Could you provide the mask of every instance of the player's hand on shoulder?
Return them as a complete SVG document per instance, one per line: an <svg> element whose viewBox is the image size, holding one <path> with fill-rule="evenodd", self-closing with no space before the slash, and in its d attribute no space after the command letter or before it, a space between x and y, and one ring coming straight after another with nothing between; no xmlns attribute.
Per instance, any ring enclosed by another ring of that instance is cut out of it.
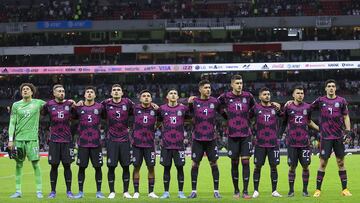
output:
<svg viewBox="0 0 360 203"><path fill-rule="evenodd" d="M159 108L159 106L157 104L153 103L151 103L151 106L156 110L160 109Z"/></svg>
<svg viewBox="0 0 360 203"><path fill-rule="evenodd" d="M193 103L195 98L197 97L195 96L190 96L188 100L188 103Z"/></svg>
<svg viewBox="0 0 360 203"><path fill-rule="evenodd" d="M271 102L272 105L275 106L276 110L279 111L281 110L281 105L279 103L275 102Z"/></svg>
<svg viewBox="0 0 360 203"><path fill-rule="evenodd" d="M80 106L84 106L84 102L85 101L81 100L79 101L74 105L78 107Z"/></svg>
<svg viewBox="0 0 360 203"><path fill-rule="evenodd" d="M73 105L77 104L76 103L74 100L70 99L64 101L68 101Z"/></svg>
<svg viewBox="0 0 360 203"><path fill-rule="evenodd" d="M289 106L289 105L293 104L294 100L290 100L286 102L284 106L285 107Z"/></svg>

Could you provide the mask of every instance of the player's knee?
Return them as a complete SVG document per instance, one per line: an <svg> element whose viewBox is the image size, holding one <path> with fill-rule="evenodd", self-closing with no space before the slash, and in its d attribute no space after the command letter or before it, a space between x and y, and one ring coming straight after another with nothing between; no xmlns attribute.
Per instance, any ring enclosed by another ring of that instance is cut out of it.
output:
<svg viewBox="0 0 360 203"><path fill-rule="evenodd" d="M270 169L273 170L277 170L277 165L270 165Z"/></svg>
<svg viewBox="0 0 360 203"><path fill-rule="evenodd" d="M198 168L200 164L201 163L194 162L193 160L192 165L192 167Z"/></svg>
<svg viewBox="0 0 360 203"><path fill-rule="evenodd" d="M154 171L154 166L148 166L148 171L151 173L155 172Z"/></svg>
<svg viewBox="0 0 360 203"><path fill-rule="evenodd" d="M249 165L249 159L241 159L241 162L243 166L248 165Z"/></svg>
<svg viewBox="0 0 360 203"><path fill-rule="evenodd" d="M39 167L39 161L32 161L32 167L35 169Z"/></svg>
<svg viewBox="0 0 360 203"><path fill-rule="evenodd" d="M344 160L337 160L337 164L339 168L344 168Z"/></svg>
<svg viewBox="0 0 360 203"><path fill-rule="evenodd" d="M292 172L294 172L295 171L297 167L295 166L290 166L290 169L288 169Z"/></svg>
<svg viewBox="0 0 360 203"><path fill-rule="evenodd" d="M17 161L16 164L17 169L18 168L22 168L23 166L23 162Z"/></svg>
<svg viewBox="0 0 360 203"><path fill-rule="evenodd" d="M51 168L53 169L57 169L59 165L60 164L51 164Z"/></svg>
<svg viewBox="0 0 360 203"><path fill-rule="evenodd" d="M66 169L70 169L71 165L68 163L63 163L63 168Z"/></svg>
<svg viewBox="0 0 360 203"><path fill-rule="evenodd" d="M309 165L302 165L303 170L308 170L309 169Z"/></svg>
<svg viewBox="0 0 360 203"><path fill-rule="evenodd" d="M239 163L239 159L231 159L231 163L234 165L238 165Z"/></svg>
<svg viewBox="0 0 360 203"><path fill-rule="evenodd" d="M260 172L262 167L261 165L255 165L254 172Z"/></svg>
<svg viewBox="0 0 360 203"><path fill-rule="evenodd" d="M217 161L211 161L210 164L211 167L216 166L217 166Z"/></svg>

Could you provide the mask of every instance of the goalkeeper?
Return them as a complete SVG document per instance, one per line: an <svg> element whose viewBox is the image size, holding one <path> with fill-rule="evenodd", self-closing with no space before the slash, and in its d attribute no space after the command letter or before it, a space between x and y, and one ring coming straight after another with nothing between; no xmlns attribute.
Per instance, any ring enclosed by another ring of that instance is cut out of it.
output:
<svg viewBox="0 0 360 203"><path fill-rule="evenodd" d="M9 128L9 148L12 149L16 148L18 156L15 158L16 162L16 192L9 197L14 198L20 198L22 195L21 188L21 184L23 163L26 157L32 162L32 166L34 170L35 175L36 187L36 192L37 198L43 198L42 189L42 185L41 172L39 162L39 138L38 134L40 115L41 110L45 102L41 100L32 98L36 91L36 89L34 85L30 83L23 83L20 87L20 91L22 96L22 100L16 102L12 105L11 112Z"/></svg>

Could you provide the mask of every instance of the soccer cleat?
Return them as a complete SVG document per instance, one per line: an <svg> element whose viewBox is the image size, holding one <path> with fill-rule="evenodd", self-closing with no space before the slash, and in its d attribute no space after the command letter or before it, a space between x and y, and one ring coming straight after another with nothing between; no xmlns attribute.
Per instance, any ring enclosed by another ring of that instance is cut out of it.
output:
<svg viewBox="0 0 360 203"><path fill-rule="evenodd" d="M315 198L320 197L321 193L321 191L317 189L314 193L313 197L317 197Z"/></svg>
<svg viewBox="0 0 360 203"><path fill-rule="evenodd" d="M49 199L54 199L56 196L56 192L54 191L52 191L48 196Z"/></svg>
<svg viewBox="0 0 360 203"><path fill-rule="evenodd" d="M219 192L217 191L215 192L214 193L214 198L219 199L221 199L222 198Z"/></svg>
<svg viewBox="0 0 360 203"><path fill-rule="evenodd" d="M240 198L240 192L236 192L233 196L233 198L238 199Z"/></svg>
<svg viewBox="0 0 360 203"><path fill-rule="evenodd" d="M154 192L152 192L148 194L148 197L156 199L159 198Z"/></svg>
<svg viewBox="0 0 360 203"><path fill-rule="evenodd" d="M134 198L128 193L130 192L125 192L124 194L123 192L123 197L127 199L129 199Z"/></svg>
<svg viewBox="0 0 360 203"><path fill-rule="evenodd" d="M137 199L141 196L140 195L138 192L135 192L132 198Z"/></svg>
<svg viewBox="0 0 360 203"><path fill-rule="evenodd" d="M186 195L185 197L184 192L180 191L178 193L178 198L182 199L186 199Z"/></svg>
<svg viewBox="0 0 360 203"><path fill-rule="evenodd" d="M166 199L170 198L170 196L169 192L164 192L162 196L161 195L160 199Z"/></svg>
<svg viewBox="0 0 360 203"><path fill-rule="evenodd" d="M281 197L283 196L276 191L274 191L273 193L272 191L272 196L275 197Z"/></svg>
<svg viewBox="0 0 360 203"><path fill-rule="evenodd" d="M71 191L67 191L66 196L67 194L67 198L72 199L74 198L74 196L72 192Z"/></svg>
<svg viewBox="0 0 360 203"><path fill-rule="evenodd" d="M307 191L303 191L303 194L301 194L305 197L309 197L310 196L308 192Z"/></svg>
<svg viewBox="0 0 360 203"><path fill-rule="evenodd" d="M111 192L108 197L110 199L114 199L115 197L115 192Z"/></svg>
<svg viewBox="0 0 360 203"><path fill-rule="evenodd" d="M244 192L242 196L243 199L251 199L251 196L246 192Z"/></svg>
<svg viewBox="0 0 360 203"><path fill-rule="evenodd" d="M84 193L81 191L80 190L78 194L74 196L74 199L80 199L84 197Z"/></svg>
<svg viewBox="0 0 360 203"><path fill-rule="evenodd" d="M15 192L14 194L9 197L11 198L21 198L22 194L21 192Z"/></svg>
<svg viewBox="0 0 360 203"><path fill-rule="evenodd" d="M288 197L294 197L294 193L295 192L291 191L288 193Z"/></svg>
<svg viewBox="0 0 360 203"><path fill-rule="evenodd" d="M348 189L347 188L343 190L341 194L343 195L341 196L352 196L352 195Z"/></svg>
<svg viewBox="0 0 360 203"><path fill-rule="evenodd" d="M197 197L197 193L193 191L188 197L190 199L198 198Z"/></svg>
<svg viewBox="0 0 360 203"><path fill-rule="evenodd" d="M106 197L104 195L101 191L97 191L99 192L96 192L96 198L102 199Z"/></svg>
<svg viewBox="0 0 360 203"><path fill-rule="evenodd" d="M42 192L37 192L36 195L38 199L42 199L43 197L43 196Z"/></svg>
<svg viewBox="0 0 360 203"><path fill-rule="evenodd" d="M252 196L252 198L258 198L260 194L259 193L259 192L255 190Z"/></svg>

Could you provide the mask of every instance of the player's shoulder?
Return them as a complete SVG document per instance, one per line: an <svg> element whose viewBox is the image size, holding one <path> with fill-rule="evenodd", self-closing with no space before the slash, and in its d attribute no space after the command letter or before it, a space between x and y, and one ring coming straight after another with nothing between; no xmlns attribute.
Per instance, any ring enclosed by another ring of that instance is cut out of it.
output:
<svg viewBox="0 0 360 203"><path fill-rule="evenodd" d="M346 102L346 99L344 97L338 96L337 95L337 99L342 102Z"/></svg>
<svg viewBox="0 0 360 203"><path fill-rule="evenodd" d="M158 110L161 111L167 109L168 105L167 104L163 104L161 105L160 105Z"/></svg>
<svg viewBox="0 0 360 203"><path fill-rule="evenodd" d="M252 98L253 96L251 92L247 91L242 91L242 96L244 97L248 97Z"/></svg>

